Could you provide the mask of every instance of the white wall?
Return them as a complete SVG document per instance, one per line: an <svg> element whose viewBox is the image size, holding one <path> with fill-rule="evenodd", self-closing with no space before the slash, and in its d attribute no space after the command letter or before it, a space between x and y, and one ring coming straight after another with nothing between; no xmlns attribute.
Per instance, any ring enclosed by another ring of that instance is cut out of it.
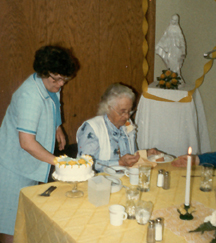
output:
<svg viewBox="0 0 216 243"><path fill-rule="evenodd" d="M203 73L203 67L209 60L204 58L203 55L205 52L210 51L216 46L216 1L214 0L156 0L156 38L155 43L156 45L169 24L172 15L177 13L180 17L180 25L186 40L187 54L181 70L182 76L187 83L195 84L195 82ZM208 127L211 146L212 151L216 151L216 77L216 58L211 69L205 77L204 81L199 90L201 94L205 110ZM165 66L160 56L156 55L155 58L155 67L154 76L155 78L160 75Z"/></svg>

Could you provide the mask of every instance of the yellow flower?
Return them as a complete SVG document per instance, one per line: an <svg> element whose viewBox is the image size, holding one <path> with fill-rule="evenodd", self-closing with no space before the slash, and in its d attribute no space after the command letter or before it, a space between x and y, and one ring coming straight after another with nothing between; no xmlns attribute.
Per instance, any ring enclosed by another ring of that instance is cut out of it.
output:
<svg viewBox="0 0 216 243"><path fill-rule="evenodd" d="M161 79L165 79L165 75L163 74L161 74L160 77Z"/></svg>
<svg viewBox="0 0 216 243"><path fill-rule="evenodd" d="M172 78L176 78L177 77L177 73L173 72L171 76Z"/></svg>
<svg viewBox="0 0 216 243"><path fill-rule="evenodd" d="M188 208L188 213L190 213L190 214L196 211L195 208L195 207L190 206L189 210Z"/></svg>
<svg viewBox="0 0 216 243"><path fill-rule="evenodd" d="M179 210L182 215L184 215L188 212L184 209L180 208Z"/></svg>
<svg viewBox="0 0 216 243"><path fill-rule="evenodd" d="M165 73L165 74L167 77L171 75L173 73L169 70L168 69Z"/></svg>
<svg viewBox="0 0 216 243"><path fill-rule="evenodd" d="M166 86L168 89L171 87L171 84L168 82L167 81Z"/></svg>
<svg viewBox="0 0 216 243"><path fill-rule="evenodd" d="M173 85L177 85L177 81L178 83L177 79L172 79L171 82Z"/></svg>
<svg viewBox="0 0 216 243"><path fill-rule="evenodd" d="M182 204L179 209L184 209L185 205L184 207L184 204Z"/></svg>
<svg viewBox="0 0 216 243"><path fill-rule="evenodd" d="M160 80L159 83L159 85L163 86L165 83L165 81L164 80Z"/></svg>

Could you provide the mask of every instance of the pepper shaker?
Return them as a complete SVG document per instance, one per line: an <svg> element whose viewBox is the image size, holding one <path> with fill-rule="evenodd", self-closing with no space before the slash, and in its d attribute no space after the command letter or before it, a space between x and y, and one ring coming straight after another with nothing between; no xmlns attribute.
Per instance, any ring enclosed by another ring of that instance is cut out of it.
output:
<svg viewBox="0 0 216 243"><path fill-rule="evenodd" d="M163 237L163 229L162 220L161 218L157 218L155 224L155 241L162 241Z"/></svg>
<svg viewBox="0 0 216 243"><path fill-rule="evenodd" d="M163 189L164 189L166 190L170 188L170 176L168 171L167 170L164 174L164 182Z"/></svg>
<svg viewBox="0 0 216 243"><path fill-rule="evenodd" d="M149 223L147 233L147 243L155 243L155 221L153 220L149 220Z"/></svg>
<svg viewBox="0 0 216 243"><path fill-rule="evenodd" d="M163 187L164 183L164 170L162 169L161 168L158 172L157 182L157 186L159 187Z"/></svg>

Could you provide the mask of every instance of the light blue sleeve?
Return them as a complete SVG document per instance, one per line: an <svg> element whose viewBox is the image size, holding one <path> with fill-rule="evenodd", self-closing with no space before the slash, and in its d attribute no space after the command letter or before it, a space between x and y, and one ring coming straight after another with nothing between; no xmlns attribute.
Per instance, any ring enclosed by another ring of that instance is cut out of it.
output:
<svg viewBox="0 0 216 243"><path fill-rule="evenodd" d="M119 165L119 164L118 160L99 160L99 154L100 150L99 141L94 132L91 126L86 122L85 122L77 134L78 142L78 155L87 154L92 156L94 160L94 167L96 171L102 172L104 168L104 166L99 165L98 162L103 164L111 166L112 165Z"/></svg>
<svg viewBox="0 0 216 243"><path fill-rule="evenodd" d="M13 105L16 107L17 111L16 110L17 116L17 130L33 134L37 134L36 133L41 112L43 103L42 104L41 99L37 92L33 91L32 93L32 89L21 93L19 97L16 98L14 102L16 101L16 105Z"/></svg>

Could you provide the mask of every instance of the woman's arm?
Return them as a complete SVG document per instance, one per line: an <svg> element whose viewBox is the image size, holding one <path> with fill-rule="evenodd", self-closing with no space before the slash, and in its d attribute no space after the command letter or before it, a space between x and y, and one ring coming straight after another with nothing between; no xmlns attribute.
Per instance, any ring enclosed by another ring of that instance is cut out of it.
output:
<svg viewBox="0 0 216 243"><path fill-rule="evenodd" d="M176 167L187 167L187 165L188 155L182 155L175 159L174 160L171 164ZM199 157L196 155L192 155L192 165L199 165L200 163Z"/></svg>
<svg viewBox="0 0 216 243"><path fill-rule="evenodd" d="M100 147L99 142L99 141L92 128L88 123L84 123L82 128L81 128L77 134L78 144L78 155L85 154L91 155L94 159L95 164L94 165L96 170L99 171L103 171L104 167L98 164L98 162L105 165L111 166L116 165L131 166L135 164L138 161L139 157L140 157L138 153L135 155L127 154L119 158L119 157L118 153L116 156L116 160L115 158L108 160L99 160Z"/></svg>
<svg viewBox="0 0 216 243"><path fill-rule="evenodd" d="M52 165L54 165L54 160L55 156L46 150L41 144L37 142L34 135L22 132L19 132L19 140L21 148L23 149L37 159L48 163Z"/></svg>
<svg viewBox="0 0 216 243"><path fill-rule="evenodd" d="M94 166L96 170L102 172L104 168L104 167L98 164L98 162L105 165L119 165L118 158L115 160L99 160L99 154L100 150L99 141L92 128L88 123L84 123L82 127L77 134L78 146L78 155L87 154L93 157L94 161Z"/></svg>
<svg viewBox="0 0 216 243"><path fill-rule="evenodd" d="M216 166L216 152L211 152L213 153L206 153L199 155L193 155L192 158L192 165L202 165L204 163L209 163L214 165L215 168ZM178 167L186 167L187 165L187 156L189 155L183 155L181 156L180 156L172 162L172 165Z"/></svg>
<svg viewBox="0 0 216 243"><path fill-rule="evenodd" d="M61 152L62 149L63 151L66 144L66 141L65 136L62 130L61 126L59 126L56 131L56 139L58 143L58 147Z"/></svg>

